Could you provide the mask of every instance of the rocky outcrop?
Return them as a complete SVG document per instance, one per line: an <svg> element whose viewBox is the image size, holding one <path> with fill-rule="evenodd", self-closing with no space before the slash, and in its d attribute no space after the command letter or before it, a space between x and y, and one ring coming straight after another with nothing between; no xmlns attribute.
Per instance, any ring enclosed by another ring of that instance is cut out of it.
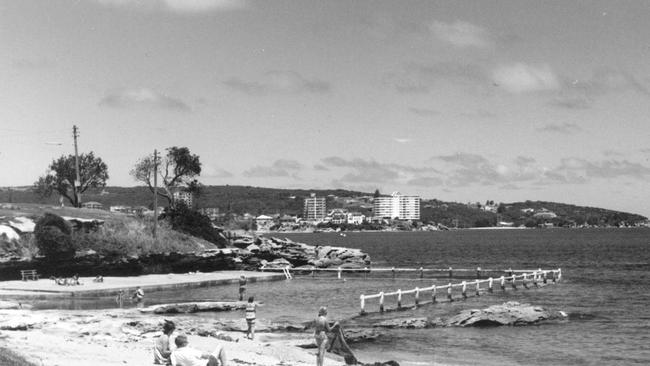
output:
<svg viewBox="0 0 650 366"><path fill-rule="evenodd" d="M460 313L446 320L437 317L432 319L424 317L410 318L400 318L387 320L374 324L373 327L390 328L396 328L419 329L433 327L444 327L457 326L461 327L474 326L500 326L504 325L517 326L536 324L543 321L560 320L567 318L567 314L561 311L550 311L538 306L534 306L527 304L521 304L517 302L508 302L500 305L496 305L483 309L470 309L461 311Z"/></svg>
<svg viewBox="0 0 650 366"><path fill-rule="evenodd" d="M463 327L470 326L494 326L509 325L514 326L536 324L543 321L562 319L566 318L566 314L559 311L549 311L538 306L534 306L527 304L521 304L517 302L508 302L503 304L491 306L485 309L480 310L476 309L464 310L459 314L443 322L444 326L459 326Z"/></svg>
<svg viewBox="0 0 650 366"><path fill-rule="evenodd" d="M245 309L247 303L239 301L234 301L232 302L193 302L183 303L165 304L155 305L140 309L138 310L143 313L164 314L187 313L214 311L228 311Z"/></svg>
<svg viewBox="0 0 650 366"><path fill-rule="evenodd" d="M389 328L396 328L417 329L428 328L431 324L427 317L422 317L418 318L402 318L386 320L379 323L372 325L376 327Z"/></svg>
<svg viewBox="0 0 650 366"><path fill-rule="evenodd" d="M295 242L289 239L281 239L274 237L258 237L255 242L250 244L243 249L240 254L244 264L253 264L260 267L271 268L283 268L288 266L294 268L323 268L332 267L353 268L364 268L370 265L370 257L365 253L360 250L351 248L327 246L316 246ZM248 242L240 238L236 238L234 242Z"/></svg>

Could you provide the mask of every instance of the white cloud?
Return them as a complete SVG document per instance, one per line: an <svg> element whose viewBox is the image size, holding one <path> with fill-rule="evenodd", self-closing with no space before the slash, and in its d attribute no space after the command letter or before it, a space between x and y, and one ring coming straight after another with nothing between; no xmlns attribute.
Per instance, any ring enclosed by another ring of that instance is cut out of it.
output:
<svg viewBox="0 0 650 366"><path fill-rule="evenodd" d="M453 23L447 23L438 21L434 21L431 25L430 28L434 35L439 39L456 47L463 48L469 47L486 48L491 46L493 42L489 33L483 28L464 21L457 21Z"/></svg>
<svg viewBox="0 0 650 366"><path fill-rule="evenodd" d="M109 92L99 103L101 105L117 108L129 108L142 106L180 111L189 111L190 107L183 101L152 90L147 88L141 88L137 89L126 89Z"/></svg>
<svg viewBox="0 0 650 366"><path fill-rule="evenodd" d="M312 80L307 79L295 72L289 71L270 71L265 74L257 81L248 81L237 78L232 78L224 82L224 84L235 90L254 95L262 95L274 93L290 94L305 93L323 93L329 91L330 87L329 83L319 80L312 79Z"/></svg>
<svg viewBox="0 0 650 366"><path fill-rule="evenodd" d="M404 144L405 143L411 142L413 140L409 138L394 138L394 141L398 143Z"/></svg>
<svg viewBox="0 0 650 366"><path fill-rule="evenodd" d="M543 91L556 90L560 88L560 82L558 78L551 68L547 65L541 65L535 66L522 63L516 63L516 64L498 67L493 73L493 80L496 86L500 87L511 93L521 93Z"/></svg>
<svg viewBox="0 0 650 366"><path fill-rule="evenodd" d="M201 13L224 10L231 10L240 9L248 7L248 0L95 0L103 5L118 7L128 7L147 10L160 10L179 13Z"/></svg>

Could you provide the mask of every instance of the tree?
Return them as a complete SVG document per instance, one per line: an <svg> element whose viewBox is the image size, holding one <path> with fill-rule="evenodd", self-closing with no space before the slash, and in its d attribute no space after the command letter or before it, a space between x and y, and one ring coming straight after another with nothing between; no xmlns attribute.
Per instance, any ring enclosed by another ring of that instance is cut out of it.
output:
<svg viewBox="0 0 650 366"><path fill-rule="evenodd" d="M140 159L133 168L130 173L134 179L147 185L152 192L154 193L153 174L158 174L158 182L162 189L157 191L159 196L167 199L170 207L174 207L174 203L173 194L176 189L183 189L195 193L200 192L200 185L194 178L200 175L201 171L201 164L198 155L192 154L187 147L171 147L166 149L167 153L158 164L156 173L154 173L155 163L153 156L147 156Z"/></svg>
<svg viewBox="0 0 650 366"><path fill-rule="evenodd" d="M208 216L187 207L184 203L181 202L173 207L168 207L160 218L168 220L174 230L204 239L220 247L226 247L226 240L221 236L219 231L212 226L212 222Z"/></svg>
<svg viewBox="0 0 650 366"><path fill-rule="evenodd" d="M34 184L34 192L41 197L48 197L55 192L64 197L75 207L80 207L80 196L90 188L101 188L106 186L106 182L109 178L107 165L99 157L95 157L93 152L79 155L79 172L80 182L76 182L77 173L75 166L75 155L62 156L58 159L52 162L46 175L40 177Z"/></svg>
<svg viewBox="0 0 650 366"><path fill-rule="evenodd" d="M379 189L376 189L373 195L374 198L377 198L381 196Z"/></svg>

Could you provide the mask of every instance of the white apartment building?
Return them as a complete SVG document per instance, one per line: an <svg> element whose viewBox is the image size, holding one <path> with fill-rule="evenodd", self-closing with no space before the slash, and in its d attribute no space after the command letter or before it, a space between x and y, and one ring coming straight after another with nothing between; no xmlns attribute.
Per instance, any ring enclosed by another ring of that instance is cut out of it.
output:
<svg viewBox="0 0 650 366"><path fill-rule="evenodd" d="M420 204L421 198L418 196L406 196L402 195L398 192L393 192L390 197L376 197L374 200L374 204L373 213L374 217L395 219L395 218L407 220L420 220Z"/></svg>
<svg viewBox="0 0 650 366"><path fill-rule="evenodd" d="M320 222L324 220L326 216L326 197L317 197L313 192L309 198L305 198L304 203L304 214L303 216L304 220L314 222Z"/></svg>

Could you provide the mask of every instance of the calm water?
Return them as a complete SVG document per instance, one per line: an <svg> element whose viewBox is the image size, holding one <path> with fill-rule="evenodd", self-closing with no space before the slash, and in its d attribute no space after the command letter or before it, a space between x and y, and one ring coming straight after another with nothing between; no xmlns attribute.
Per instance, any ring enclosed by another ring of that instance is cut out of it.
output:
<svg viewBox="0 0 650 366"><path fill-rule="evenodd" d="M537 289L500 292L463 301L422 306L418 309L355 317L359 309L359 295L447 283L445 279L419 278L414 274L394 279L347 275L345 281L337 280L334 275L298 277L291 281L267 282L249 284L249 293L266 304L258 310L258 317L273 320L306 321L313 318L319 306L328 305L331 319L346 319L344 327L369 327L376 322L396 317L447 317L467 308L480 308L509 301L518 301L570 313L569 321L532 326L465 329L461 328L438 328L419 330L391 330L377 341L353 346L358 358L366 362L393 359L404 365L456 364L461 365L650 365L650 315L647 309L650 303L650 229L600 229L578 230L551 229L547 230L465 230L440 232L386 233L348 233L345 238L335 234L302 234L284 235L296 241L359 248L370 254L375 267L474 268L562 268L563 282ZM234 285L174 292L147 294L149 304L176 301L234 299L238 288ZM201 314L207 317L240 317L239 312L224 314ZM110 307L111 299L92 303L98 307ZM376 299L367 303L367 310L377 309ZM77 300L72 306L88 307L89 303ZM413 302L405 297L405 305Z"/></svg>

